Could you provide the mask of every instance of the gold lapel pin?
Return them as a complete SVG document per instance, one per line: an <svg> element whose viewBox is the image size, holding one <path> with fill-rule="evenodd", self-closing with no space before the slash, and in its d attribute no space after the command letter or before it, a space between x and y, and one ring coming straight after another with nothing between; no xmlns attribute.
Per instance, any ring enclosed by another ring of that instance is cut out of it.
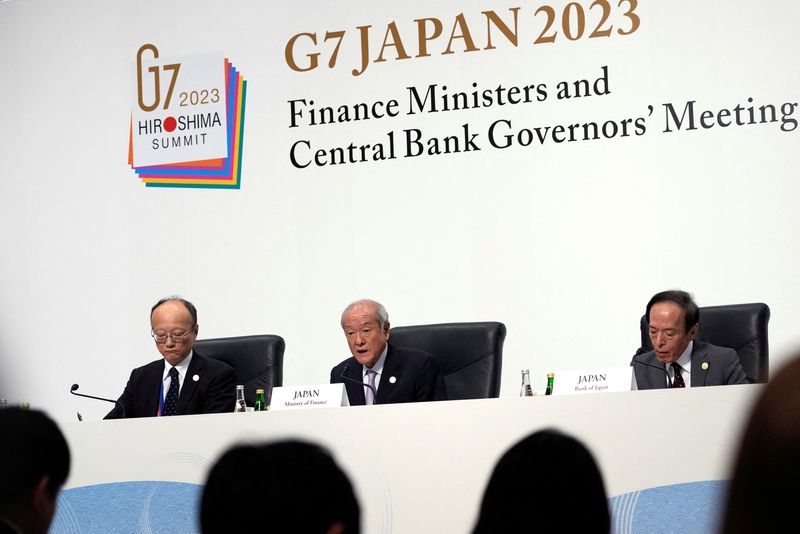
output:
<svg viewBox="0 0 800 534"><path fill-rule="evenodd" d="M392 384L396 383L396 379L397 380L395 376L392 376L389 378L389 382Z"/></svg>
<svg viewBox="0 0 800 534"><path fill-rule="evenodd" d="M199 375L195 374L194 376L193 374L192 380L195 382L199 381Z"/></svg>
<svg viewBox="0 0 800 534"><path fill-rule="evenodd" d="M702 370L708 370L709 366L710 365L706 362L703 362L701 365Z"/></svg>

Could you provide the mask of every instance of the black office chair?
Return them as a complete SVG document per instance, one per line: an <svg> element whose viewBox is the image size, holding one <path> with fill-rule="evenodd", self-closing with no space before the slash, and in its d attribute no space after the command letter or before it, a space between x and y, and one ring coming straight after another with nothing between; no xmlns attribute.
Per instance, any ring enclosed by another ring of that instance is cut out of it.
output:
<svg viewBox="0 0 800 534"><path fill-rule="evenodd" d="M731 348L737 351L745 374L751 383L764 383L768 381L769 361L768 338L768 324L770 316L770 308L764 303L751 303L717 306L701 307L698 333L696 339L719 346ZM648 351L653 349L649 334L648 317L643 316L640 321L642 347Z"/></svg>
<svg viewBox="0 0 800 534"><path fill-rule="evenodd" d="M208 339L195 341L193 348L198 354L222 361L233 367L236 372L236 383L244 386L246 402L251 406L255 404L255 390L261 388L265 389L265 394L268 404L271 397L272 388L282 386L283 362L285 343L282 337L275 335L253 335L249 336Z"/></svg>
<svg viewBox="0 0 800 534"><path fill-rule="evenodd" d="M443 370L449 399L495 398L499 396L500 390L503 345L506 334L506 326L498 322L475 322L473 323L455 323L409 326L392 328L390 332L390 342L397 346L420 350L433 354Z"/></svg>

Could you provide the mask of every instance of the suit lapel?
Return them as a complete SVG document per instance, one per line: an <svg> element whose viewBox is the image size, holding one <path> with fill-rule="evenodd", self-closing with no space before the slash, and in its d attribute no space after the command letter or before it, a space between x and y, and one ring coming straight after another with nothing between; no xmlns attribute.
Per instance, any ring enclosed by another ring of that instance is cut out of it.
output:
<svg viewBox="0 0 800 534"><path fill-rule="evenodd" d="M651 383L657 388L668 388L668 375L664 365L657 360L655 360L655 365L662 367L663 371L659 371L658 369L649 368Z"/></svg>
<svg viewBox="0 0 800 534"><path fill-rule="evenodd" d="M703 344L695 340L693 347L691 361L691 387L701 387L706 385L708 369L709 367L705 348Z"/></svg>
<svg viewBox="0 0 800 534"><path fill-rule="evenodd" d="M388 401L392 397L394 390L399 378L402 374L402 361L396 357L393 346L389 344L387 350L387 354L384 365L377 394L377 404L382 404Z"/></svg>
<svg viewBox="0 0 800 534"><path fill-rule="evenodd" d="M351 405L365 405L366 403L365 395L364 391L365 387L350 381L345 381L345 385L348 395L349 400ZM351 357L352 361L351 369L354 371L348 371L348 377L358 381L358 382L362 382L363 378L363 366L358 363L355 359Z"/></svg>
<svg viewBox="0 0 800 534"><path fill-rule="evenodd" d="M644 373L649 384L643 384L644 388L661 389L668 387L667 380L666 371L663 364L658 361L655 355L655 352L651 352L647 358L642 361L649 365L640 366L640 368Z"/></svg>
<svg viewBox="0 0 800 534"><path fill-rule="evenodd" d="M195 352L189 365L181 390L178 403L177 413L181 415L185 415L193 397L197 391L198 385L203 378L203 374L207 366L205 361ZM200 378L196 381L192 378L196 375Z"/></svg>
<svg viewBox="0 0 800 534"><path fill-rule="evenodd" d="M163 383L164 359L152 363L147 367L145 376L142 381L142 392L141 399L142 405L135 409L136 414L140 413L146 416L157 416L161 398L159 397ZM130 417L132 414L126 414Z"/></svg>

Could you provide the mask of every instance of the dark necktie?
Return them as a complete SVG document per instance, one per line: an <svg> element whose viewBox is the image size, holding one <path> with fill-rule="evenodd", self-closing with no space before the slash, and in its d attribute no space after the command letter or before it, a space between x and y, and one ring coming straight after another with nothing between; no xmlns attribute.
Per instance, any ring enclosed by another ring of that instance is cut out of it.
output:
<svg viewBox="0 0 800 534"><path fill-rule="evenodd" d="M170 380L170 385L165 398L163 415L167 416L176 415L179 393L179 375L176 368L172 367L169 372Z"/></svg>
<svg viewBox="0 0 800 534"><path fill-rule="evenodd" d="M672 388L685 388L685 383L681 373L682 368L677 362L673 362L672 365L674 377L672 384Z"/></svg>

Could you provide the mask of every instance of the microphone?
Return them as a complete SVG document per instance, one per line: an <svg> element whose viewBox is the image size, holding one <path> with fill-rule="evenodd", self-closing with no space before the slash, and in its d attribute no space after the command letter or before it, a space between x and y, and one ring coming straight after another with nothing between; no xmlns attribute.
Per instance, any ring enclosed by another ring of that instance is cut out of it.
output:
<svg viewBox="0 0 800 534"><path fill-rule="evenodd" d="M634 364L638 364L660 370L662 372L666 375L668 386L668 388L672 388L672 380L669 375L666 369L663 365L654 365L644 361L637 359L637 356L650 351L644 347L640 347L635 353L632 358L630 366L634 367Z"/></svg>
<svg viewBox="0 0 800 534"><path fill-rule="evenodd" d="M340 377L344 380L357 384L361 386L369 388L373 394L373 404L377 404L377 392L375 388L369 384L355 379L345 375L350 369L350 364L346 364L344 367Z"/></svg>
<svg viewBox="0 0 800 534"><path fill-rule="evenodd" d="M112 403L119 407L122 413L122 418L125 418L125 410L121 403L115 400L99 397L78 393L75 392L79 389L79 384L75 383L70 387L70 393L76 396L97 400L108 402Z"/></svg>

